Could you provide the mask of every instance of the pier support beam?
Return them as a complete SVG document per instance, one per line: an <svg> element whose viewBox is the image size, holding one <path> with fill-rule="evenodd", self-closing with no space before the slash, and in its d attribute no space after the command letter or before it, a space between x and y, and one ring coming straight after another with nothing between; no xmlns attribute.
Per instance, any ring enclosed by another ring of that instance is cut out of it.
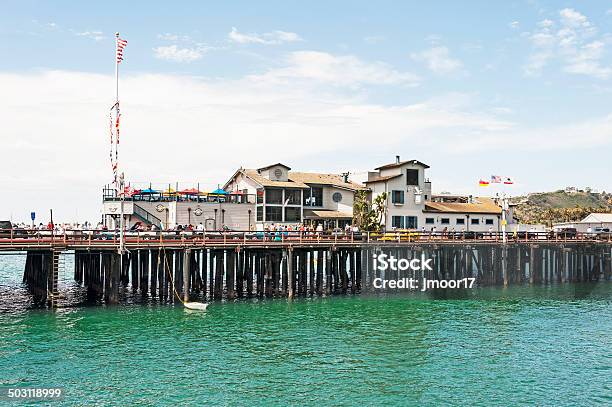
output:
<svg viewBox="0 0 612 407"><path fill-rule="evenodd" d="M189 302L190 283L191 263L191 249L185 249L183 252L183 299L184 302Z"/></svg>
<svg viewBox="0 0 612 407"><path fill-rule="evenodd" d="M293 248L289 247L286 254L287 262L287 282L288 298L291 299L294 297L294 284L293 279L294 275L293 266L294 268L293 261L294 261Z"/></svg>

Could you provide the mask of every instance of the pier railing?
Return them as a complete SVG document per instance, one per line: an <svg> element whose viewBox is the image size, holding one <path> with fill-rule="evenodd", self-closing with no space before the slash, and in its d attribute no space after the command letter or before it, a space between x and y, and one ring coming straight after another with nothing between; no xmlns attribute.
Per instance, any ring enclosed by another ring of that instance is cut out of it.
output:
<svg viewBox="0 0 612 407"><path fill-rule="evenodd" d="M155 231L125 231L125 242L128 247L137 247L189 245L214 245L218 246L247 244L252 246L257 245L340 244L372 243L380 244L452 242L494 243L503 241L502 232L471 232L467 231L451 232L393 231L388 232L322 231L237 231L157 230ZM16 229L0 233L0 249L16 249L40 246L87 247L114 247L119 245L119 230L64 230L60 231L42 230L24 230ZM563 232L506 232L507 242L612 242L612 233L571 233Z"/></svg>

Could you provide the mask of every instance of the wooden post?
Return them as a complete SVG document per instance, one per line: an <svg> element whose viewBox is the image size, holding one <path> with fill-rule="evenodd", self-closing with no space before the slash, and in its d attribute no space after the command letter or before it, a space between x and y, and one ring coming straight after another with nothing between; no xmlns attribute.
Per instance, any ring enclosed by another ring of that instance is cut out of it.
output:
<svg viewBox="0 0 612 407"><path fill-rule="evenodd" d="M117 304L119 301L118 294L120 278L120 254L113 252L108 255L109 259L108 270L109 274L107 276L108 286L107 284L108 292L106 295L108 303L113 304Z"/></svg>
<svg viewBox="0 0 612 407"><path fill-rule="evenodd" d="M227 251L226 268L227 269L226 274L226 279L227 299L235 299L235 266L237 253L235 249L230 251Z"/></svg>
<svg viewBox="0 0 612 407"><path fill-rule="evenodd" d="M224 270L224 255L225 251L221 250L215 252L216 263L215 268L214 288L213 299L220 299L222 296L222 289Z"/></svg>
<svg viewBox="0 0 612 407"><path fill-rule="evenodd" d="M244 288L244 251L237 247L236 260L237 261L236 268L236 289L238 298L243 298Z"/></svg>
<svg viewBox="0 0 612 407"><path fill-rule="evenodd" d="M315 276L316 282L315 287L317 295L322 295L323 289L323 252L324 251L318 250L316 251L315 272Z"/></svg>
<svg viewBox="0 0 612 407"><path fill-rule="evenodd" d="M139 285L139 281L138 276L139 276L138 269L138 257L139 251L132 251L131 254L131 275L132 279L131 280L132 290L134 291L138 290Z"/></svg>
<svg viewBox="0 0 612 407"><path fill-rule="evenodd" d="M361 259L362 255L362 251L360 248L356 253L355 264L355 268L356 288L358 292L360 292L362 287L362 263Z"/></svg>
<svg viewBox="0 0 612 407"><path fill-rule="evenodd" d="M281 269L281 286L282 284L281 292L283 296L287 296L288 294L288 271L287 267L288 261L288 255L287 250L283 250L282 252Z"/></svg>
<svg viewBox="0 0 612 407"><path fill-rule="evenodd" d="M316 264L315 251L310 250L312 251L309 251L310 260L309 265L309 288L308 292L310 296L314 295L316 287L315 288L316 283L315 278L315 268Z"/></svg>
<svg viewBox="0 0 612 407"><path fill-rule="evenodd" d="M151 277L150 292L151 296L155 296L157 292L158 270L159 266L158 262L159 250L152 250L151 253Z"/></svg>
<svg viewBox="0 0 612 407"><path fill-rule="evenodd" d="M331 293L332 285L332 250L330 247L330 249L326 251L325 255L326 259L325 263L326 285L325 293L328 295Z"/></svg>
<svg viewBox="0 0 612 407"><path fill-rule="evenodd" d="M293 269L293 262L294 258L293 253L293 248L289 247L287 251L287 276L288 298L292 299L294 295L294 287L293 278L294 274Z"/></svg>
<svg viewBox="0 0 612 407"><path fill-rule="evenodd" d="M246 283L246 292L248 297L251 297L253 293L253 253L250 251L245 251L245 261Z"/></svg>
<svg viewBox="0 0 612 407"><path fill-rule="evenodd" d="M141 291L141 294L146 295L148 291L149 264L149 260L150 250L140 250L139 253L140 272L139 273L139 287Z"/></svg>
<svg viewBox="0 0 612 407"><path fill-rule="evenodd" d="M183 252L183 265L182 263L183 269L183 302L189 302L190 285L191 263L191 249L185 249Z"/></svg>

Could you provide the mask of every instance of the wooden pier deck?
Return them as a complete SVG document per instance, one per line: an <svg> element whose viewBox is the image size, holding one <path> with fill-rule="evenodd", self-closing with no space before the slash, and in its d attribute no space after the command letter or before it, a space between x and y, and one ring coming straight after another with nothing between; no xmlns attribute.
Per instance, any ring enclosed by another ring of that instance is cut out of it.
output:
<svg viewBox="0 0 612 407"><path fill-rule="evenodd" d="M497 234L478 239L458 239L454 236L392 236L382 235L338 236L309 234L259 236L252 234L167 235L158 234L128 236L125 242L126 253L120 254L118 240L112 237L94 238L93 234L64 234L57 236L34 236L0 239L0 266L4 254L11 252L25 252L26 257L23 281L36 303L45 303L51 307L62 306L58 283L60 271L72 274L75 282L86 290L88 299L112 304L120 302L120 290L131 290L164 302L208 301L249 297L283 297L352 294L372 290L375 278L396 279L404 277L403 272L377 269L370 260L381 253L405 259L432 258L433 270L423 270L414 278L441 279L475 278L478 286L581 281L610 281L612 277L612 242L583 237L575 239L512 239L504 245ZM67 256L74 256L74 270L61 270Z"/></svg>

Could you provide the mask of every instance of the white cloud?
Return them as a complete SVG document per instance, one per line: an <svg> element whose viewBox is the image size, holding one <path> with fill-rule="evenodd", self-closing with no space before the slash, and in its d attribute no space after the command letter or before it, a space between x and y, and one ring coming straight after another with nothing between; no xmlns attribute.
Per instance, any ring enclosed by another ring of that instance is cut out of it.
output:
<svg viewBox="0 0 612 407"><path fill-rule="evenodd" d="M555 60L559 61L564 72L589 76L602 79L608 79L612 74L612 68L604 65L602 61L606 44L603 37L598 38L597 29L586 16L573 9L566 8L559 11L559 22L546 19L538 23L536 31L527 35L533 48L527 62L523 68L526 75L537 76L541 74L543 69L551 62Z"/></svg>
<svg viewBox="0 0 612 407"><path fill-rule="evenodd" d="M520 24L519 21L513 21L509 23L509 27L512 29L516 29L520 28Z"/></svg>
<svg viewBox="0 0 612 407"><path fill-rule="evenodd" d="M242 44L247 44L251 43L269 45L275 45L292 42L302 41L302 38L297 34L292 32L278 31L279 30L261 34L255 33L241 33L233 26L228 36L228 37L231 42Z"/></svg>
<svg viewBox="0 0 612 407"><path fill-rule="evenodd" d="M176 41L188 42L192 42L192 40L190 36L170 33L162 33L164 34L159 34L158 33L157 38L164 41L171 41L178 42Z"/></svg>
<svg viewBox="0 0 612 407"><path fill-rule="evenodd" d="M325 83L337 86L344 86L357 87L361 85L378 85L401 84L411 86L417 85L419 78L411 73L398 71L383 62L365 62L354 56L350 55L338 56L327 53L315 51L297 51L289 54L283 67L273 69L261 75L253 75L252 79L273 83L289 83L296 80L309 81L316 83Z"/></svg>
<svg viewBox="0 0 612 407"><path fill-rule="evenodd" d="M104 40L106 38L103 32L101 31L84 31L82 32L74 32L75 36L85 37L98 41Z"/></svg>
<svg viewBox="0 0 612 407"><path fill-rule="evenodd" d="M591 25L586 16L575 10L570 8L564 8L559 13L563 24L567 26L573 28L577 28L588 29L593 26Z"/></svg>
<svg viewBox="0 0 612 407"><path fill-rule="evenodd" d="M372 45L380 43L385 40L385 37L380 35L371 35L373 36L368 36L364 37L364 42L368 44Z"/></svg>
<svg viewBox="0 0 612 407"><path fill-rule="evenodd" d="M462 68L463 64L460 60L452 58L448 48L443 46L437 46L421 52L410 54L413 60L425 63L432 72L442 75L453 73Z"/></svg>
<svg viewBox="0 0 612 407"><path fill-rule="evenodd" d="M176 45L172 45L168 46L159 46L153 49L155 58L171 61L178 62L192 62L201 59L205 53L206 49L198 48L190 48L186 47L182 48Z"/></svg>

